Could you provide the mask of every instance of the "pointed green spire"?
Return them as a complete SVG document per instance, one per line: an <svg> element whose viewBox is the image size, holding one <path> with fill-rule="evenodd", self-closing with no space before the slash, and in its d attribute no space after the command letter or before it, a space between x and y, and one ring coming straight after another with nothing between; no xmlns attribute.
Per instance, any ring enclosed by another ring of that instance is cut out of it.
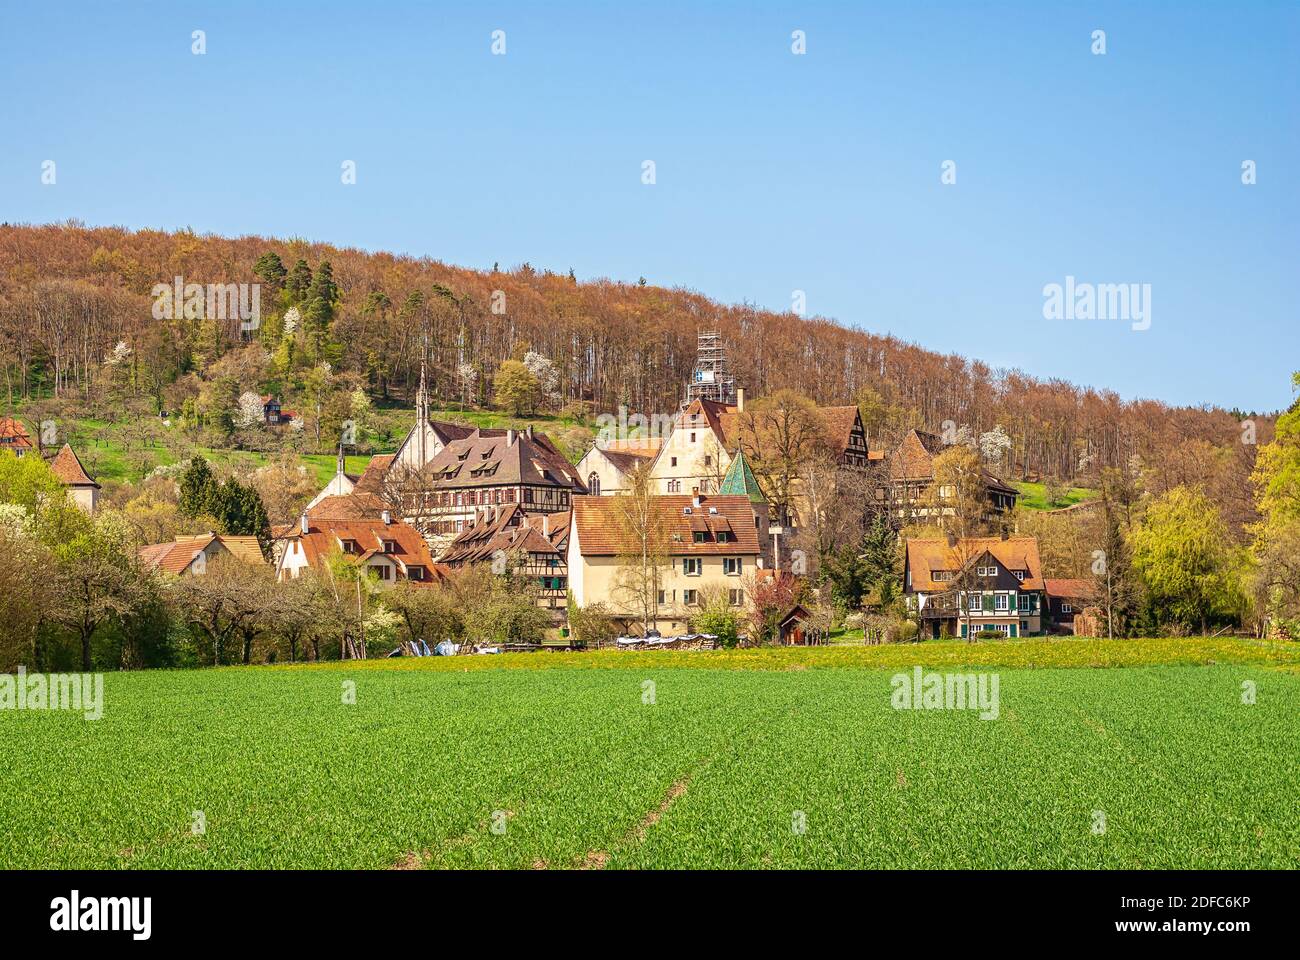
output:
<svg viewBox="0 0 1300 960"><path fill-rule="evenodd" d="M753 503L764 503L765 499L754 475L741 449L738 448L724 478L719 491L720 495L737 495L746 496Z"/></svg>

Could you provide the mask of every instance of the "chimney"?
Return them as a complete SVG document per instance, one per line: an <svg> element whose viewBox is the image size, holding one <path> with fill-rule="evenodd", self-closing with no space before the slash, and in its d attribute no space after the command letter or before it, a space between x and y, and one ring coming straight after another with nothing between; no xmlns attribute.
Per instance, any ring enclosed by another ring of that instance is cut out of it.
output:
<svg viewBox="0 0 1300 960"><path fill-rule="evenodd" d="M507 445L508 446L514 445L516 438L516 431L513 429L507 429L506 433Z"/></svg>
<svg viewBox="0 0 1300 960"><path fill-rule="evenodd" d="M694 488L694 494L692 500L693 506L698 509L702 503L702 498L698 492L698 488Z"/></svg>
<svg viewBox="0 0 1300 960"><path fill-rule="evenodd" d="M531 424L526 427L525 432L526 437L531 441L533 438L533 427Z"/></svg>
<svg viewBox="0 0 1300 960"><path fill-rule="evenodd" d="M391 525L392 519L391 511L388 509L384 509L381 513L382 520L385 526Z"/></svg>
<svg viewBox="0 0 1300 960"><path fill-rule="evenodd" d="M549 514L542 514L542 532L543 536L549 537L550 530L549 527Z"/></svg>
<svg viewBox="0 0 1300 960"><path fill-rule="evenodd" d="M741 387L736 390L736 402L737 412L744 412L745 393L745 389Z"/></svg>
<svg viewBox="0 0 1300 960"><path fill-rule="evenodd" d="M309 523L308 514L304 511L300 516L300 533L306 536L309 532Z"/></svg>

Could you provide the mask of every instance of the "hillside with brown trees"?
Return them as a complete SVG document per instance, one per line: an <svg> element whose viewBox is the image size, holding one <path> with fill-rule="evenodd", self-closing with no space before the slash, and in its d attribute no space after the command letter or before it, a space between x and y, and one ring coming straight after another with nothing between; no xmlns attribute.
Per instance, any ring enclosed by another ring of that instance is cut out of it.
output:
<svg viewBox="0 0 1300 960"><path fill-rule="evenodd" d="M1188 483L1205 487L1236 528L1253 516L1248 478L1258 446L1243 439L1242 415L1218 409L1170 407L1156 400L1124 401L1113 392L1002 369L833 321L723 304L691 290L575 278L522 265L508 270L475 270L417 258L290 240L67 225L0 226L0 384L10 408L32 396L92 400L109 379L132 398L175 410L187 399L202 404L206 382L241 374L239 325L186 316L159 320L153 314L155 284L262 284L260 344L277 361L241 387L280 393L288 404L309 405L310 368L322 365L379 403L411 404L425 342L435 399L493 405L494 376L504 362L531 350L551 359L557 377L543 404L593 415L619 409L650 414L675 410L693 365L697 330L716 327L727 339L734 372L751 398L790 387L823 404L859 403L874 447L887 446L908 427L967 429L977 435L1000 425L1012 440L1006 476L1088 484L1106 468L1141 469L1154 492ZM307 340L290 341L283 321L287 303L300 301ZM325 302L312 309L307 281L319 282L326 262ZM1273 419L1255 418L1256 444L1272 439ZM117 348L128 369L105 376L106 361ZM280 268L254 270L266 254L275 254ZM310 273L292 276L300 260ZM869 327L877 318L851 318ZM281 288L299 283L295 297Z"/></svg>

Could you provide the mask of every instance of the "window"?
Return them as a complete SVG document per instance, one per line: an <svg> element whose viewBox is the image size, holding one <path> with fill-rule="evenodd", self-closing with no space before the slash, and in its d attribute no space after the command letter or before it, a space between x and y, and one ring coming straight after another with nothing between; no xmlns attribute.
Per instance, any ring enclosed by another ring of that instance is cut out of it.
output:
<svg viewBox="0 0 1300 960"><path fill-rule="evenodd" d="M702 572L702 562L701 558L689 558L683 558L683 574L687 576L700 576Z"/></svg>
<svg viewBox="0 0 1300 960"><path fill-rule="evenodd" d="M683 600L686 605L694 605L697 603L698 591L693 589L687 589L683 591Z"/></svg>
<svg viewBox="0 0 1300 960"><path fill-rule="evenodd" d="M1030 598L1028 594L1022 593L1017 597L1018 609L1023 612L1030 610Z"/></svg>
<svg viewBox="0 0 1300 960"><path fill-rule="evenodd" d="M696 543L707 543L707 533L703 531L694 531L693 540Z"/></svg>
<svg viewBox="0 0 1300 960"><path fill-rule="evenodd" d="M1072 613L1072 606L1070 603L1062 601L1061 606L1061 613Z"/></svg>
<svg viewBox="0 0 1300 960"><path fill-rule="evenodd" d="M424 568L421 566L412 566L408 568L408 579L414 581L420 581L424 580Z"/></svg>
<svg viewBox="0 0 1300 960"><path fill-rule="evenodd" d="M712 459L711 455L704 455L704 465L707 467L712 466Z"/></svg>
<svg viewBox="0 0 1300 960"><path fill-rule="evenodd" d="M1015 576L1018 581L1024 581L1026 571L1022 570L1017 570L1013 572Z"/></svg>
<svg viewBox="0 0 1300 960"><path fill-rule="evenodd" d="M1000 611L1008 610L1009 606L1009 595L1004 593L998 593L995 597L995 608Z"/></svg>
<svg viewBox="0 0 1300 960"><path fill-rule="evenodd" d="M396 545L394 540L383 540L383 551L389 554L396 553Z"/></svg>
<svg viewBox="0 0 1300 960"><path fill-rule="evenodd" d="M681 480L669 480L667 483L667 491L670 493L680 493L681 489Z"/></svg>
<svg viewBox="0 0 1300 960"><path fill-rule="evenodd" d="M742 571L742 559L737 557L723 557L723 569L724 575L733 576L739 576Z"/></svg>
<svg viewBox="0 0 1300 960"><path fill-rule="evenodd" d="M678 463L677 457L670 457L670 467L676 467Z"/></svg>
<svg viewBox="0 0 1300 960"><path fill-rule="evenodd" d="M690 435L690 442L695 444L696 440L696 436L695 432L691 432Z"/></svg>
<svg viewBox="0 0 1300 960"><path fill-rule="evenodd" d="M952 580L952 571L936 570L932 572L931 577L934 582L946 582Z"/></svg>
<svg viewBox="0 0 1300 960"><path fill-rule="evenodd" d="M744 602L744 593L743 589L729 589L729 602L731 606L742 606Z"/></svg>
<svg viewBox="0 0 1300 960"><path fill-rule="evenodd" d="M734 542L734 537L730 531L721 530L716 533L716 539L718 543Z"/></svg>
<svg viewBox="0 0 1300 960"><path fill-rule="evenodd" d="M600 495L600 479L597 473L593 472L589 475L588 481L588 485L591 495L597 496Z"/></svg>
<svg viewBox="0 0 1300 960"><path fill-rule="evenodd" d="M371 567L371 569L376 571L380 580L387 581L391 579L391 569L386 565L384 565Z"/></svg>
<svg viewBox="0 0 1300 960"><path fill-rule="evenodd" d="M990 566L977 566L977 575L983 577L985 576L992 577L996 576L998 569L996 565Z"/></svg>

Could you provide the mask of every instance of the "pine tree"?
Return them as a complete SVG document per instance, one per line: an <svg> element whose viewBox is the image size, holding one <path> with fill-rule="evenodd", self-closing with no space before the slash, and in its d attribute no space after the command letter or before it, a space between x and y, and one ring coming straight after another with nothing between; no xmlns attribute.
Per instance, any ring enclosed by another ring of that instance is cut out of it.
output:
<svg viewBox="0 0 1300 960"><path fill-rule="evenodd" d="M258 258L254 266L254 273L269 289L272 295L278 294L287 275L287 271L278 255L273 252L267 252Z"/></svg>
<svg viewBox="0 0 1300 960"><path fill-rule="evenodd" d="M181 477L179 485L180 491L178 502L179 511L185 516L192 518L215 513L214 507L219 493L219 484L206 460L200 456L195 456Z"/></svg>
<svg viewBox="0 0 1300 960"><path fill-rule="evenodd" d="M301 303L306 297L309 289L313 284L313 276L310 268L304 259L299 259L289 273L285 285L285 289L289 296L290 303Z"/></svg>

